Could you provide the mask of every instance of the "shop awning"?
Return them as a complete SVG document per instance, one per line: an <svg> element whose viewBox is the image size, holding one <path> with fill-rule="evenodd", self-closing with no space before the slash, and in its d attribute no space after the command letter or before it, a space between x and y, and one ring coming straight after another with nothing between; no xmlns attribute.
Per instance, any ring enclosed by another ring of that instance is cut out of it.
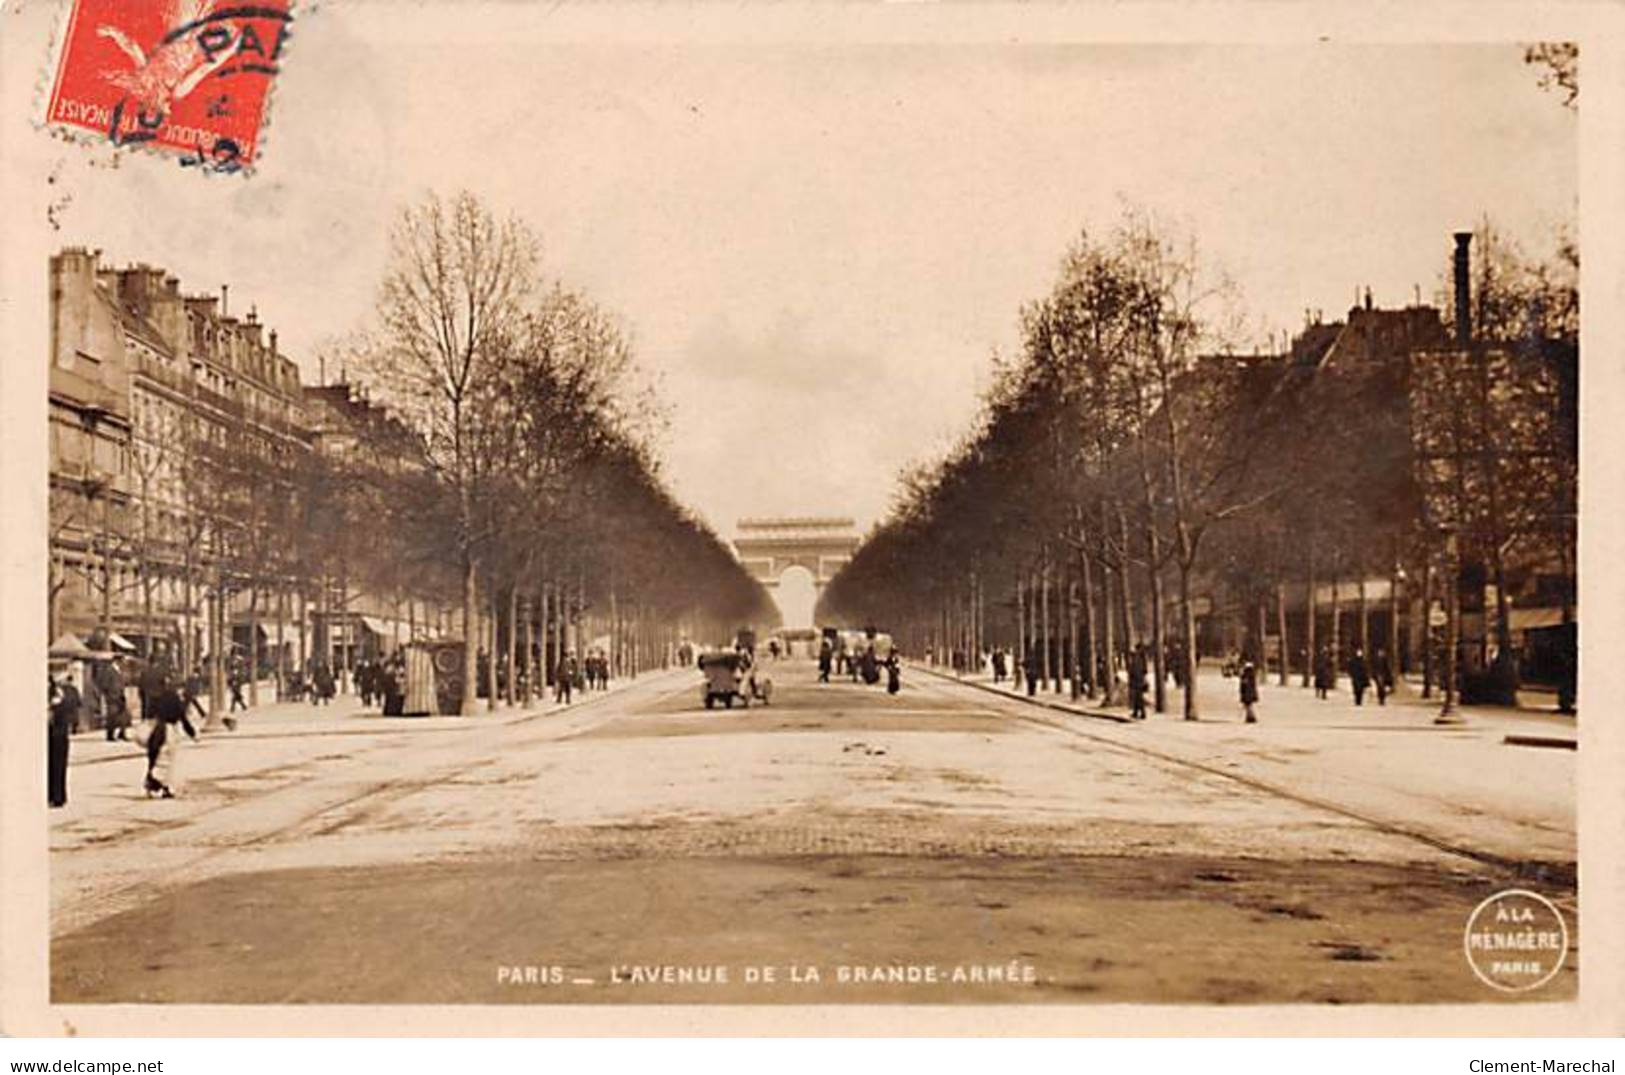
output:
<svg viewBox="0 0 1625 1075"><path fill-rule="evenodd" d="M381 637L391 637L394 633L394 627L386 622L374 617L366 615L360 615L360 621L368 630Z"/></svg>
<svg viewBox="0 0 1625 1075"><path fill-rule="evenodd" d="M1524 631L1559 626L1562 622L1562 608L1531 608L1527 609L1513 608L1510 612L1510 626L1513 631Z"/></svg>
<svg viewBox="0 0 1625 1075"><path fill-rule="evenodd" d="M110 644L114 649L132 653L136 651L138 647L122 635L116 632L110 632L108 636L108 640Z"/></svg>

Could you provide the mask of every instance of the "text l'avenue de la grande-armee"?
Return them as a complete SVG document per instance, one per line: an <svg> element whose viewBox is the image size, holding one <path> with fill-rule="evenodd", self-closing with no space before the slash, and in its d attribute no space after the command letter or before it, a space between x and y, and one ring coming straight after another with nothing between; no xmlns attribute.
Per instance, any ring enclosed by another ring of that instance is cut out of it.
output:
<svg viewBox="0 0 1625 1075"><path fill-rule="evenodd" d="M1037 984L1038 976L1035 966L1021 961L998 964L891 964L875 965L843 964L825 967L815 964L741 965L614 964L603 977L584 978L567 973L563 966L527 964L498 966L496 972L499 985L554 985L577 984L718 986L735 984L756 985L863 985L886 984L913 985L950 984L975 985L1008 984Z"/></svg>

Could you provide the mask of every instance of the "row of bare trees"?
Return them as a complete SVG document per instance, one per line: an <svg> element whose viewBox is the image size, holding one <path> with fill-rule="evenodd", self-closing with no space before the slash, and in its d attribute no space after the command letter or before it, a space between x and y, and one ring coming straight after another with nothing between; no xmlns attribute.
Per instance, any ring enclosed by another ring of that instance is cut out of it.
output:
<svg viewBox="0 0 1625 1075"><path fill-rule="evenodd" d="M1470 347L1457 347L1438 311L1423 307L1368 316L1362 353L1340 357L1329 348L1334 327L1310 324L1287 356L1235 355L1237 305L1232 288L1199 257L1195 244L1131 209L1108 232L1083 234L1070 248L1051 292L1022 310L1022 351L999 362L978 423L943 460L907 473L892 516L876 529L824 595L823 616L886 625L912 648L974 661L995 645L1031 655L1041 684L1116 705L1124 701L1122 669L1143 655L1156 709L1166 708L1165 671L1183 686L1182 712L1199 716L1190 670L1201 616L1229 615L1259 661L1270 638L1276 674L1284 684L1295 656L1306 683L1315 653L1384 649L1398 662L1401 580L1457 576L1464 563L1491 563L1504 606L1512 558L1526 566L1559 555L1571 566L1574 480L1573 349L1577 295L1568 247L1551 263L1532 263L1482 228L1477 331ZM1441 487L1431 451L1446 412L1474 419L1455 441L1453 485ZM1368 579L1387 577L1386 639L1372 639ZM1304 596L1296 637L1288 637L1288 596ZM1441 524L1440 497L1457 497L1449 534ZM1412 595L1428 609L1455 586ZM1501 608L1501 653L1511 652L1505 607ZM1476 372L1471 380L1450 373L1461 362ZM1329 582L1332 608L1319 607Z"/></svg>
<svg viewBox="0 0 1625 1075"><path fill-rule="evenodd" d="M712 634L771 616L767 593L739 567L716 537L675 502L661 483L650 443L662 417L650 393L639 385L629 339L617 321L580 293L542 279L538 241L522 220L498 217L466 191L448 199L432 196L402 212L391 237L391 261L380 292L376 325L345 346L373 396L392 416L367 444L379 490L368 531L378 535L374 558L455 589L467 640L462 680L473 685L485 650L488 695L498 699L497 665L517 671L541 656L536 632L553 623L553 660L568 642L564 626L589 620L609 633L611 663L634 672L672 651L680 633ZM507 676L506 701L513 702L517 675ZM545 670L531 669L523 682L535 685ZM408 466L385 466L402 455L402 435ZM464 690L464 707L471 712L475 691Z"/></svg>

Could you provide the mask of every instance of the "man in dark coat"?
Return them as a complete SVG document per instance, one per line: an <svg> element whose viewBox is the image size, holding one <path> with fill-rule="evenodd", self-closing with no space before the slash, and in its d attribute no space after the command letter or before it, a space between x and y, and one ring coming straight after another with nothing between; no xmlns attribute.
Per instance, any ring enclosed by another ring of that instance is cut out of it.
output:
<svg viewBox="0 0 1625 1075"><path fill-rule="evenodd" d="M67 801L67 774L72 731L78 717L82 696L71 681L65 675L60 682L52 676L49 681L48 701L49 705L47 776L49 806L55 808L65 806Z"/></svg>
<svg viewBox="0 0 1625 1075"><path fill-rule="evenodd" d="M887 671L887 688L888 694L896 695L900 690L900 660L897 652L894 648L885 663Z"/></svg>
<svg viewBox="0 0 1625 1075"><path fill-rule="evenodd" d="M1385 650L1380 649L1375 652L1372 667L1372 677L1380 706L1385 705L1387 696L1393 691L1394 679L1392 665Z"/></svg>
<svg viewBox="0 0 1625 1075"><path fill-rule="evenodd" d="M1317 654L1314 664L1314 683L1316 696L1319 700L1328 698L1330 690L1335 688L1334 667L1329 651L1323 648Z"/></svg>
<svg viewBox="0 0 1625 1075"><path fill-rule="evenodd" d="M1348 663L1348 671L1350 678L1356 706L1363 706L1363 697L1370 684L1370 676L1365 656L1362 649L1356 647Z"/></svg>
<svg viewBox="0 0 1625 1075"><path fill-rule="evenodd" d="M829 683L834 661L833 649L828 638L824 638L820 645L818 661L819 675L818 680L822 683Z"/></svg>
<svg viewBox="0 0 1625 1075"><path fill-rule="evenodd" d="M1005 653L1002 648L995 648L991 656L994 684L1002 683L1006 674L1006 664Z"/></svg>
<svg viewBox="0 0 1625 1075"><path fill-rule="evenodd" d="M1040 655L1036 644L1030 644L1024 659L1027 695L1031 697L1035 696L1042 667Z"/></svg>
<svg viewBox="0 0 1625 1075"><path fill-rule="evenodd" d="M124 690L125 682L117 659L99 665L97 669L97 685L103 701L106 740L128 740L127 730L132 720L127 708Z"/></svg>
<svg viewBox="0 0 1625 1075"><path fill-rule="evenodd" d="M1256 666L1249 660L1245 660L1241 666L1239 674L1239 693L1245 716L1245 723L1257 723L1255 707L1259 700Z"/></svg>
<svg viewBox="0 0 1625 1075"><path fill-rule="evenodd" d="M333 673L325 661L318 661L315 666L313 677L313 682L315 689L315 702L322 705L331 704L335 691L335 683Z"/></svg>
<svg viewBox="0 0 1625 1075"><path fill-rule="evenodd" d="M578 662L573 650L567 652L559 660L555 670L556 702L568 704L572 701L572 692L580 672Z"/></svg>

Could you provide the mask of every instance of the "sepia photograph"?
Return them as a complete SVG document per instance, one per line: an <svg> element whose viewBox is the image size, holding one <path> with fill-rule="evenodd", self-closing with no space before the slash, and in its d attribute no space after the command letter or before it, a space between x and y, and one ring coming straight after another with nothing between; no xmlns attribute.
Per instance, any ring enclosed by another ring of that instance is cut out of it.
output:
<svg viewBox="0 0 1625 1075"><path fill-rule="evenodd" d="M1515 33L1380 35L1347 7L1325 29L1304 9L1271 32L1172 36L1143 19L1106 34L1103 5L1039 11L433 3L180 0L40 0L3 7L8 406L7 645L19 702L48 681L7 773L12 846L39 847L26 909L49 1034L101 1025L140 1035L138 1012L257 1010L288 1035L332 1004L429 1015L493 1007L568 1027L581 1013L696 1007L808 1029L816 1011L945 1006L940 1032L992 1031L1004 1011L1079 1012L1102 1028L1119 1005L1183 1009L1393 1012L1450 1009L1488 1035L1554 1011L1581 1027L1588 964L1619 960L1580 932L1583 904L1617 897L1618 870L1581 871L1581 827L1618 851L1609 816L1583 809L1580 722L1612 701L1581 678L1581 622L1618 588L1581 574L1582 422L1610 423L1580 371L1581 269L1600 233L1581 224L1584 35L1526 18Z"/></svg>

